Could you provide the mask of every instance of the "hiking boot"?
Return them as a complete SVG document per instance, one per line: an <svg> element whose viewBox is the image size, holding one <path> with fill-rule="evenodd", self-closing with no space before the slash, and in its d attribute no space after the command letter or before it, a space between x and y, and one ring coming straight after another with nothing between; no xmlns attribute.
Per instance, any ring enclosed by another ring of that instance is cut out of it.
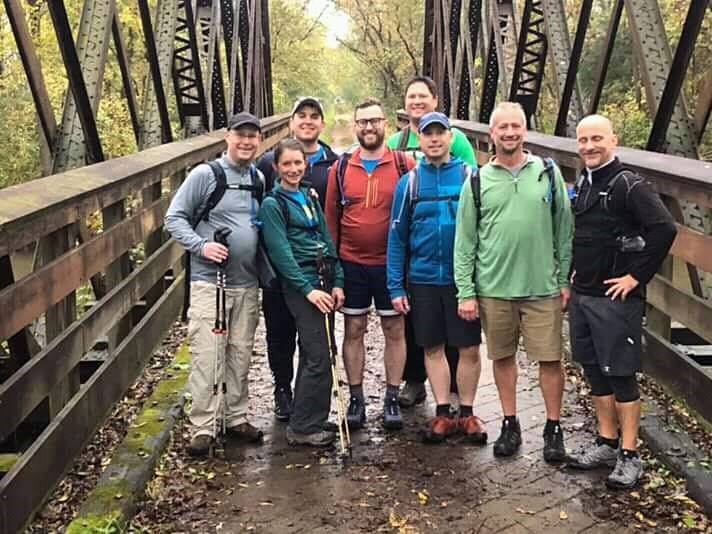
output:
<svg viewBox="0 0 712 534"><path fill-rule="evenodd" d="M507 419L503 420L500 436L499 436L495 442L494 447L494 456L512 456L519 448L522 442L520 425L517 418L514 423L510 423Z"/></svg>
<svg viewBox="0 0 712 534"><path fill-rule="evenodd" d="M322 426L322 429L326 431L333 432L338 432L339 428L339 424L330 421L326 421Z"/></svg>
<svg viewBox="0 0 712 534"><path fill-rule="evenodd" d="M261 443L264 435L262 431L247 422L244 422L226 429L226 436L230 438L241 440L250 443Z"/></svg>
<svg viewBox="0 0 712 534"><path fill-rule="evenodd" d="M460 432L464 434L466 441L470 443L479 445L486 444L488 436L483 422L479 417L472 415L473 416L462 417L458 419L458 428Z"/></svg>
<svg viewBox="0 0 712 534"><path fill-rule="evenodd" d="M458 426L456 420L447 416L436 416L428 422L427 426L423 435L423 441L426 443L441 443L445 441L447 437L451 436L456 433Z"/></svg>
<svg viewBox="0 0 712 534"><path fill-rule="evenodd" d="M560 463L566 459L566 452L563 437L563 432L559 424L547 431L546 428L543 435L544 443L543 453L544 459L547 463Z"/></svg>
<svg viewBox="0 0 712 534"><path fill-rule="evenodd" d="M585 450L580 454L569 458L567 465L572 468L582 470L590 470L602 467L607 467L611 468L615 466L618 458L618 450L602 442L601 438L597 438L594 444Z"/></svg>
<svg viewBox="0 0 712 534"><path fill-rule="evenodd" d="M398 430L403 428L403 422L397 397L391 396L384 399L383 425L386 430Z"/></svg>
<svg viewBox="0 0 712 534"><path fill-rule="evenodd" d="M423 383L413 382L406 382L404 386L401 389L398 401L401 408L409 408L417 404L419 404L425 401L427 395L425 386Z"/></svg>
<svg viewBox="0 0 712 534"><path fill-rule="evenodd" d="M193 437L188 445L187 450L188 454L193 457L200 457L207 456L214 441L212 436L207 434L201 434Z"/></svg>
<svg viewBox="0 0 712 534"><path fill-rule="evenodd" d="M350 430L357 430L362 428L365 424L366 420L365 405L364 400L356 396L351 396L347 412L347 423Z"/></svg>
<svg viewBox="0 0 712 534"><path fill-rule="evenodd" d="M277 388L274 393L274 411L275 417L279 422L288 422L292 412L292 393L290 388Z"/></svg>
<svg viewBox="0 0 712 534"><path fill-rule="evenodd" d="M322 447L327 447L333 444L336 439L336 433L328 430L322 430L318 432L307 434L294 432L289 425L286 430L286 438L288 445L297 446L301 445L305 446Z"/></svg>
<svg viewBox="0 0 712 534"><path fill-rule="evenodd" d="M606 478L606 487L613 489L630 489L636 486L643 473L643 466L642 461L639 456L631 457L626 457L622 452L618 454L616 463L612 473Z"/></svg>

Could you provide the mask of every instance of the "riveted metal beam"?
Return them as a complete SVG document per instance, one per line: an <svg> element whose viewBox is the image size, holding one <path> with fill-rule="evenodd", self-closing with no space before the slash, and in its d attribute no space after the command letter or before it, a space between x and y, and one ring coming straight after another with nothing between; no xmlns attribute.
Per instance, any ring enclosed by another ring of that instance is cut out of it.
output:
<svg viewBox="0 0 712 534"><path fill-rule="evenodd" d="M569 33L566 21L566 14L562 0L542 0L542 4L547 30L549 53L556 80L557 100L561 104L567 77L571 54L571 45ZM567 121L566 134L571 137L575 137L575 128L578 121L583 115L583 107L581 101L580 92L575 82L572 91L571 101L567 111Z"/></svg>
<svg viewBox="0 0 712 534"><path fill-rule="evenodd" d="M38 56L26 22L24 12L18 0L4 0L6 11L21 58L45 140L48 146L53 146L55 141L57 127L54 112L51 105Z"/></svg>
<svg viewBox="0 0 712 534"><path fill-rule="evenodd" d="M143 126L140 139L139 148L143 149L172 141L173 137L168 110L165 89L166 85L165 81L169 80L177 15L177 3L172 0L159 0L156 7L155 25L153 24L147 0L138 0L139 7L150 70L150 78L146 78L145 95L143 105Z"/></svg>
<svg viewBox="0 0 712 534"><path fill-rule="evenodd" d="M541 90L548 47L543 10L541 0L526 0L523 13L516 59L511 90L509 96L510 100L521 104L525 112L530 128L534 129L534 119Z"/></svg>
<svg viewBox="0 0 712 534"><path fill-rule="evenodd" d="M53 172L57 173L89 163L103 161L104 155L95 119L95 114L99 104L102 83L115 7L113 0L85 0L80 21L76 45L74 41L63 1L46 3L53 21L60 49L67 71L70 89L66 97L54 152Z"/></svg>
<svg viewBox="0 0 712 534"><path fill-rule="evenodd" d="M203 71L206 75L203 80L205 84L205 94L209 96L207 103L208 122L210 129L220 128L226 126L226 118L224 92L221 65L220 66L218 43L220 28L219 2L214 2L210 0L200 0L196 6L195 17L196 32L199 52Z"/></svg>
<svg viewBox="0 0 712 534"><path fill-rule="evenodd" d="M624 0L616 0L611 16L606 34L604 50L597 65L594 85L589 108L589 113L593 114L597 112L613 50L618 29L622 15L624 4Z"/></svg>
<svg viewBox="0 0 712 534"><path fill-rule="evenodd" d="M712 114L712 72L710 72L705 79L701 90L698 96L698 101L695 113L695 126L697 133L697 139L698 143L701 142L703 136L711 114Z"/></svg>
<svg viewBox="0 0 712 534"><path fill-rule="evenodd" d="M228 114L233 114L242 110L242 85L239 52L239 39L238 35L239 19L239 10L234 9L233 0L221 0L221 18L223 29L223 35L227 57L229 84L229 88L227 98Z"/></svg>
<svg viewBox="0 0 712 534"><path fill-rule="evenodd" d="M424 17L424 41L422 67L422 74L428 76L433 76L433 61L435 18L435 0L425 0Z"/></svg>
<svg viewBox="0 0 712 534"><path fill-rule="evenodd" d="M269 0L262 0L262 17L263 49L264 78L265 94L265 107L264 116L272 116L274 113L274 105L272 81L271 35L269 17Z"/></svg>
<svg viewBox="0 0 712 534"><path fill-rule="evenodd" d="M122 26L117 13L115 13L112 25L112 32L116 57L119 64L124 92L125 95L137 146L139 145L141 126L139 116L137 100L130 69L128 56L124 42Z"/></svg>

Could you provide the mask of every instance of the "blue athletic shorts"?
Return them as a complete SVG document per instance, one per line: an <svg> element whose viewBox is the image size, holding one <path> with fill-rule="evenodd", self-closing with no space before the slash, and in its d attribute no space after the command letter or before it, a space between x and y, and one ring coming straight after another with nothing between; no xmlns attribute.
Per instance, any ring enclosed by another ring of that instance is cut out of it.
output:
<svg viewBox="0 0 712 534"><path fill-rule="evenodd" d="M341 260L341 264L344 272L344 284L345 302L340 311L346 315L358 316L367 314L373 301L378 316L397 316L397 312L393 309L386 283L386 266L368 266Z"/></svg>

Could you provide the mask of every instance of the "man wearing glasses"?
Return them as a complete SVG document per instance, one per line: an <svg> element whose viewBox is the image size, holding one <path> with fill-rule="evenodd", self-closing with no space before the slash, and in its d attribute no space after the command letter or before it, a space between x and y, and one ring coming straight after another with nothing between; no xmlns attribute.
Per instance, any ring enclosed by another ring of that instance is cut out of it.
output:
<svg viewBox="0 0 712 534"><path fill-rule="evenodd" d="M405 363L404 318L393 309L386 283L386 254L391 208L395 189L400 177L414 167L414 161L403 153L393 151L385 146L385 113L380 101L370 98L355 106L354 127L359 146L350 154L343 155L332 167L329 174L325 210L329 230L336 245L345 276L345 303L341 310L345 318L345 332L343 346L343 355L350 388L350 401L347 414L348 425L353 429L361 428L367 420L362 384L365 358L364 336L366 332L369 309L374 302L385 339L384 360L387 385L384 398L383 421L385 429L401 429L403 424L398 401L398 393Z"/></svg>

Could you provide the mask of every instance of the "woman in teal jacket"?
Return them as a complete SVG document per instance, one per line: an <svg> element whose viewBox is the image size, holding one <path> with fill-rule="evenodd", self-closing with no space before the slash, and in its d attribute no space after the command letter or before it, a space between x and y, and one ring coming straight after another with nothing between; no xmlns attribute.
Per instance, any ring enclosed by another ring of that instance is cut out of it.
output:
<svg viewBox="0 0 712 534"><path fill-rule="evenodd" d="M321 207L307 187L300 187L306 166L306 156L301 144L297 140L289 139L281 142L274 151L274 167L280 177L273 190L263 201L259 214L262 227L262 236L270 258L279 275L287 305L295 321L300 341L300 353L293 409L286 435L288 443L295 445L328 446L335 440L335 432L325 429L330 407L332 381L329 344L324 315L331 314L343 304L343 272L336 258L335 247L329 234ZM327 268L320 278L319 263L325 264Z"/></svg>

